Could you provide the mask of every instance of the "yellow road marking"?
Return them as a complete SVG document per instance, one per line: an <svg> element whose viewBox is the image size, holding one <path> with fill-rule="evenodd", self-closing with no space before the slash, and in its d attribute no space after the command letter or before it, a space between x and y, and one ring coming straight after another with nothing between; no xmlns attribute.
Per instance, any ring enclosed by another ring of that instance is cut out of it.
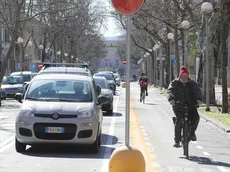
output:
<svg viewBox="0 0 230 172"><path fill-rule="evenodd" d="M144 156L146 165L146 172L155 172L156 170L153 166L154 163L156 163L156 156L153 151L151 154L149 150L148 151L148 146L145 140L145 138L141 129L139 121L136 113L134 109L134 107L131 100L130 101L130 127L131 145L136 148L137 148L141 151Z"/></svg>

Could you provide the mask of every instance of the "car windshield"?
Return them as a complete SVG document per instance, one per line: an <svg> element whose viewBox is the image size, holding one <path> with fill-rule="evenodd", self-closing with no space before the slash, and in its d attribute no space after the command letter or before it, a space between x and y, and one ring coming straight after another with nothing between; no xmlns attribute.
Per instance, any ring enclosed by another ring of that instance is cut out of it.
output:
<svg viewBox="0 0 230 172"><path fill-rule="evenodd" d="M31 83L31 84L28 89L28 91L25 99L37 100L42 101L58 101L77 102L92 102L92 93L90 85L90 83L86 81L68 80L36 80Z"/></svg>
<svg viewBox="0 0 230 172"><path fill-rule="evenodd" d="M95 76L99 76L104 77L108 80L113 80L113 77L111 75L107 74L95 74Z"/></svg>
<svg viewBox="0 0 230 172"><path fill-rule="evenodd" d="M94 79L96 84L99 85L100 85L101 88L106 89L107 87L106 81L102 79Z"/></svg>
<svg viewBox="0 0 230 172"><path fill-rule="evenodd" d="M5 76L3 79L2 84L5 85L12 85L19 84L23 84L23 78L19 76Z"/></svg>
<svg viewBox="0 0 230 172"><path fill-rule="evenodd" d="M22 75L24 82L30 81L31 79L31 75L27 74L24 74Z"/></svg>

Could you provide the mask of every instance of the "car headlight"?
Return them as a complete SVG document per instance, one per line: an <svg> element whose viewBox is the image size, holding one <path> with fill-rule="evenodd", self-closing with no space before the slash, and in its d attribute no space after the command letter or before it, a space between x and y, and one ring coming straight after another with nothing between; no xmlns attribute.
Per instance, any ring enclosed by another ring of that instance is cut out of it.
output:
<svg viewBox="0 0 230 172"><path fill-rule="evenodd" d="M20 114L21 116L30 117L34 117L34 114L33 109L29 108L24 108L20 110Z"/></svg>
<svg viewBox="0 0 230 172"><path fill-rule="evenodd" d="M89 110L84 110L86 111L79 111L78 118L82 119L87 118L91 118L93 116L93 112Z"/></svg>

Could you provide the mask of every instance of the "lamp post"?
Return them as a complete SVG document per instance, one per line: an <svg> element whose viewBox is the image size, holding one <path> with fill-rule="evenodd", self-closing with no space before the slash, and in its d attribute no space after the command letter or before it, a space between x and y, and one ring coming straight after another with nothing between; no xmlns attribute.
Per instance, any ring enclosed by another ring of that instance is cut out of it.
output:
<svg viewBox="0 0 230 172"><path fill-rule="evenodd" d="M209 78L210 72L209 67L210 69L209 48L210 50L209 41L209 30L208 19L208 15L213 12L213 5L211 3L207 2L203 3L201 7L201 11L204 15L205 19L205 26L206 36L205 40L206 46L206 111L210 111L210 105L209 88Z"/></svg>
<svg viewBox="0 0 230 172"><path fill-rule="evenodd" d="M149 79L150 83L151 82L151 78L150 65L150 58L149 60L150 53L148 52L146 52L146 60L147 66L146 64L147 70L147 75Z"/></svg>
<svg viewBox="0 0 230 172"><path fill-rule="evenodd" d="M170 67L169 78L169 82L171 82L172 78L172 60L171 56L172 50L172 42L174 38L174 34L172 33L168 33L167 37L168 37L170 45L169 48L170 49L169 56L169 63Z"/></svg>
<svg viewBox="0 0 230 172"><path fill-rule="evenodd" d="M59 57L61 55L61 51L57 51L56 53L57 57ZM56 60L56 62L58 62L58 58Z"/></svg>
<svg viewBox="0 0 230 172"><path fill-rule="evenodd" d="M41 52L40 51L41 55L40 54L41 58L40 56L41 59L41 62L43 62L43 58L42 54L44 47L41 43L41 45L39 45L39 48Z"/></svg>
<svg viewBox="0 0 230 172"><path fill-rule="evenodd" d="M73 63L74 56L72 54L71 57L71 62Z"/></svg>
<svg viewBox="0 0 230 172"><path fill-rule="evenodd" d="M65 59L66 63L67 61L68 53L64 53Z"/></svg>
<svg viewBox="0 0 230 172"><path fill-rule="evenodd" d="M30 48L29 53L29 57L30 57L28 61L28 66L32 66L30 64L30 62L34 61L33 60L31 56L32 56L31 49L32 48ZM29 41L28 43L28 47L30 47L34 46L33 45L32 41Z"/></svg>
<svg viewBox="0 0 230 172"><path fill-rule="evenodd" d="M159 85L158 84L157 80L158 80L157 64L157 52L159 48L160 48L158 44L155 44L154 47L155 54L154 63L154 67L155 79L154 77L155 86Z"/></svg>
<svg viewBox="0 0 230 172"><path fill-rule="evenodd" d="M187 65L187 57L186 48L187 36L187 32L190 26L190 25L189 21L185 20L181 23L181 27L183 28L184 32L184 61L183 62L186 67Z"/></svg>
<svg viewBox="0 0 230 172"><path fill-rule="evenodd" d="M19 58L20 68L22 72L22 64L23 58L22 60L23 56L22 58L23 54L22 52L23 50L23 45L24 39L20 37L17 39L17 42L20 46L20 60Z"/></svg>

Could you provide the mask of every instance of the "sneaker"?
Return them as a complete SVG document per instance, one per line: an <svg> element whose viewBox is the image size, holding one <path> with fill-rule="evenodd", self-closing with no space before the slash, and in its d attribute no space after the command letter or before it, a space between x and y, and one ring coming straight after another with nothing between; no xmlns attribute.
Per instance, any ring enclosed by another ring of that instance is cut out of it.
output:
<svg viewBox="0 0 230 172"><path fill-rule="evenodd" d="M173 147L179 148L180 147L180 143L178 142L176 142Z"/></svg>
<svg viewBox="0 0 230 172"><path fill-rule="evenodd" d="M146 91L146 96L148 96L148 93Z"/></svg>
<svg viewBox="0 0 230 172"><path fill-rule="evenodd" d="M140 99L140 102L142 102L142 99Z"/></svg>
<svg viewBox="0 0 230 172"><path fill-rule="evenodd" d="M190 139L193 141L197 141L197 138L195 134L196 133L192 134L191 133Z"/></svg>

